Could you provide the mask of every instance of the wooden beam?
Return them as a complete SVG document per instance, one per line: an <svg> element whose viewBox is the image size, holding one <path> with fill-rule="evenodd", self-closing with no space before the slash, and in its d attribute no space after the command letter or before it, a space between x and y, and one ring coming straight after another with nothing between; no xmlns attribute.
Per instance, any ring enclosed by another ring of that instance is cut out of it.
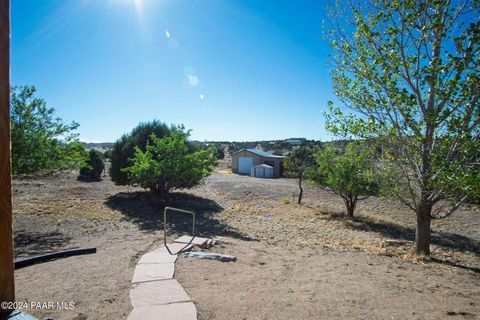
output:
<svg viewBox="0 0 480 320"><path fill-rule="evenodd" d="M11 170L11 160L10 156L11 152L10 131L10 0L0 0L0 302L14 302L14 269L13 250L12 205ZM0 309L0 315L8 313L12 310Z"/></svg>

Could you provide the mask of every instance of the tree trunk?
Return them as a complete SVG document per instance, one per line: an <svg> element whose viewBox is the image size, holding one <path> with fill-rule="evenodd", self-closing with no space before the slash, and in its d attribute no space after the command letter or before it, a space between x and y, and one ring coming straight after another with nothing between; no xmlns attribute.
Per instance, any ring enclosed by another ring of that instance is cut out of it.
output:
<svg viewBox="0 0 480 320"><path fill-rule="evenodd" d="M355 207L355 203L350 203L347 207L347 215L349 218L353 218L354 214Z"/></svg>
<svg viewBox="0 0 480 320"><path fill-rule="evenodd" d="M428 256L430 255L430 236L431 232L430 228L431 220L430 214L432 209L428 206L425 207L421 207L417 213L417 221L415 243L415 249L416 253Z"/></svg>
<svg viewBox="0 0 480 320"><path fill-rule="evenodd" d="M157 196L162 199L167 199L169 195L169 190L167 189L162 186L156 185L158 186L152 187L150 188L151 192L155 194Z"/></svg>
<svg viewBox="0 0 480 320"><path fill-rule="evenodd" d="M432 193L430 189L432 173L431 158L431 154L433 146L434 132L435 128L430 119L432 113L434 109L434 95L429 92L429 98L426 113L424 116L426 119L425 138L423 139L421 152L422 156L421 177L421 191L420 200L416 211L417 217L417 222L415 244L415 250L417 254L430 255L430 233L431 213L433 205L431 198ZM430 92L434 91L435 81L430 83ZM433 56L439 56L436 52Z"/></svg>
<svg viewBox="0 0 480 320"><path fill-rule="evenodd" d="M302 181L301 177L298 181L299 181L299 185L300 191L298 199L298 203L300 206L302 198L303 194Z"/></svg>
<svg viewBox="0 0 480 320"><path fill-rule="evenodd" d="M344 197L344 201L347 211L347 215L349 218L353 218L354 213L356 205L356 197L350 196L346 196Z"/></svg>

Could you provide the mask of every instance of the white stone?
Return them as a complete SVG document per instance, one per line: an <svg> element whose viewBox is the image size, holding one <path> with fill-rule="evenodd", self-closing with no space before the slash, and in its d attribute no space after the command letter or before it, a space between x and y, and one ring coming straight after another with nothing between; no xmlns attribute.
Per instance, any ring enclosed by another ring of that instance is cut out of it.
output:
<svg viewBox="0 0 480 320"><path fill-rule="evenodd" d="M140 307L162 305L173 303L184 302L190 301L190 297L175 279L171 279L169 280L143 282L134 284L132 289L130 291L130 295L131 303L134 308Z"/></svg>
<svg viewBox="0 0 480 320"><path fill-rule="evenodd" d="M196 245L201 247L205 247L210 239L206 238L196 237L187 236L183 236L173 242L177 243L181 243L190 244Z"/></svg>
<svg viewBox="0 0 480 320"><path fill-rule="evenodd" d="M136 283L148 281L159 280L171 279L173 278L175 266L173 262L169 263L145 264L139 264L135 267L132 283Z"/></svg>
<svg viewBox="0 0 480 320"><path fill-rule="evenodd" d="M153 263L174 263L177 258L176 251L172 256L163 245L162 247L158 249L148 253L142 256L138 263L140 264Z"/></svg>
<svg viewBox="0 0 480 320"><path fill-rule="evenodd" d="M193 320L197 320L197 314L195 305L191 302L184 303L176 303L164 305L141 307L134 308L129 317L128 316L128 320Z"/></svg>
<svg viewBox="0 0 480 320"><path fill-rule="evenodd" d="M188 251L194 246L191 244L178 243L175 243L171 244L167 244L167 247L171 254L176 254L182 252Z"/></svg>

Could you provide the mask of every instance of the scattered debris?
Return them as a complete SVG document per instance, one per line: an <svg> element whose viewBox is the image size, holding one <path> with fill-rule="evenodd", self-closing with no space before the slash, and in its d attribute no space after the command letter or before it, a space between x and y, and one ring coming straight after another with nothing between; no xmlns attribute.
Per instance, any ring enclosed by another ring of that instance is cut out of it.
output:
<svg viewBox="0 0 480 320"><path fill-rule="evenodd" d="M385 241L384 239L383 247L398 246L409 245L413 243L412 241L405 240L387 239Z"/></svg>
<svg viewBox="0 0 480 320"><path fill-rule="evenodd" d="M224 262L227 262L236 261L236 257L234 256L221 254L217 253L203 252L185 252L183 255L184 257L189 258L193 257L201 259L205 259L216 260Z"/></svg>

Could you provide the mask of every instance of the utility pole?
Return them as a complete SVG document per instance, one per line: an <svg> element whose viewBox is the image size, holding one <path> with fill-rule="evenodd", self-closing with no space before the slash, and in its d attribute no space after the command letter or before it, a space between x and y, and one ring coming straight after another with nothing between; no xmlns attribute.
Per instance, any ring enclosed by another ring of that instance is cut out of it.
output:
<svg viewBox="0 0 480 320"><path fill-rule="evenodd" d="M14 302L14 273L13 248L12 198L11 177L11 151L10 128L10 0L0 0L0 302ZM13 311L0 308L0 316Z"/></svg>

